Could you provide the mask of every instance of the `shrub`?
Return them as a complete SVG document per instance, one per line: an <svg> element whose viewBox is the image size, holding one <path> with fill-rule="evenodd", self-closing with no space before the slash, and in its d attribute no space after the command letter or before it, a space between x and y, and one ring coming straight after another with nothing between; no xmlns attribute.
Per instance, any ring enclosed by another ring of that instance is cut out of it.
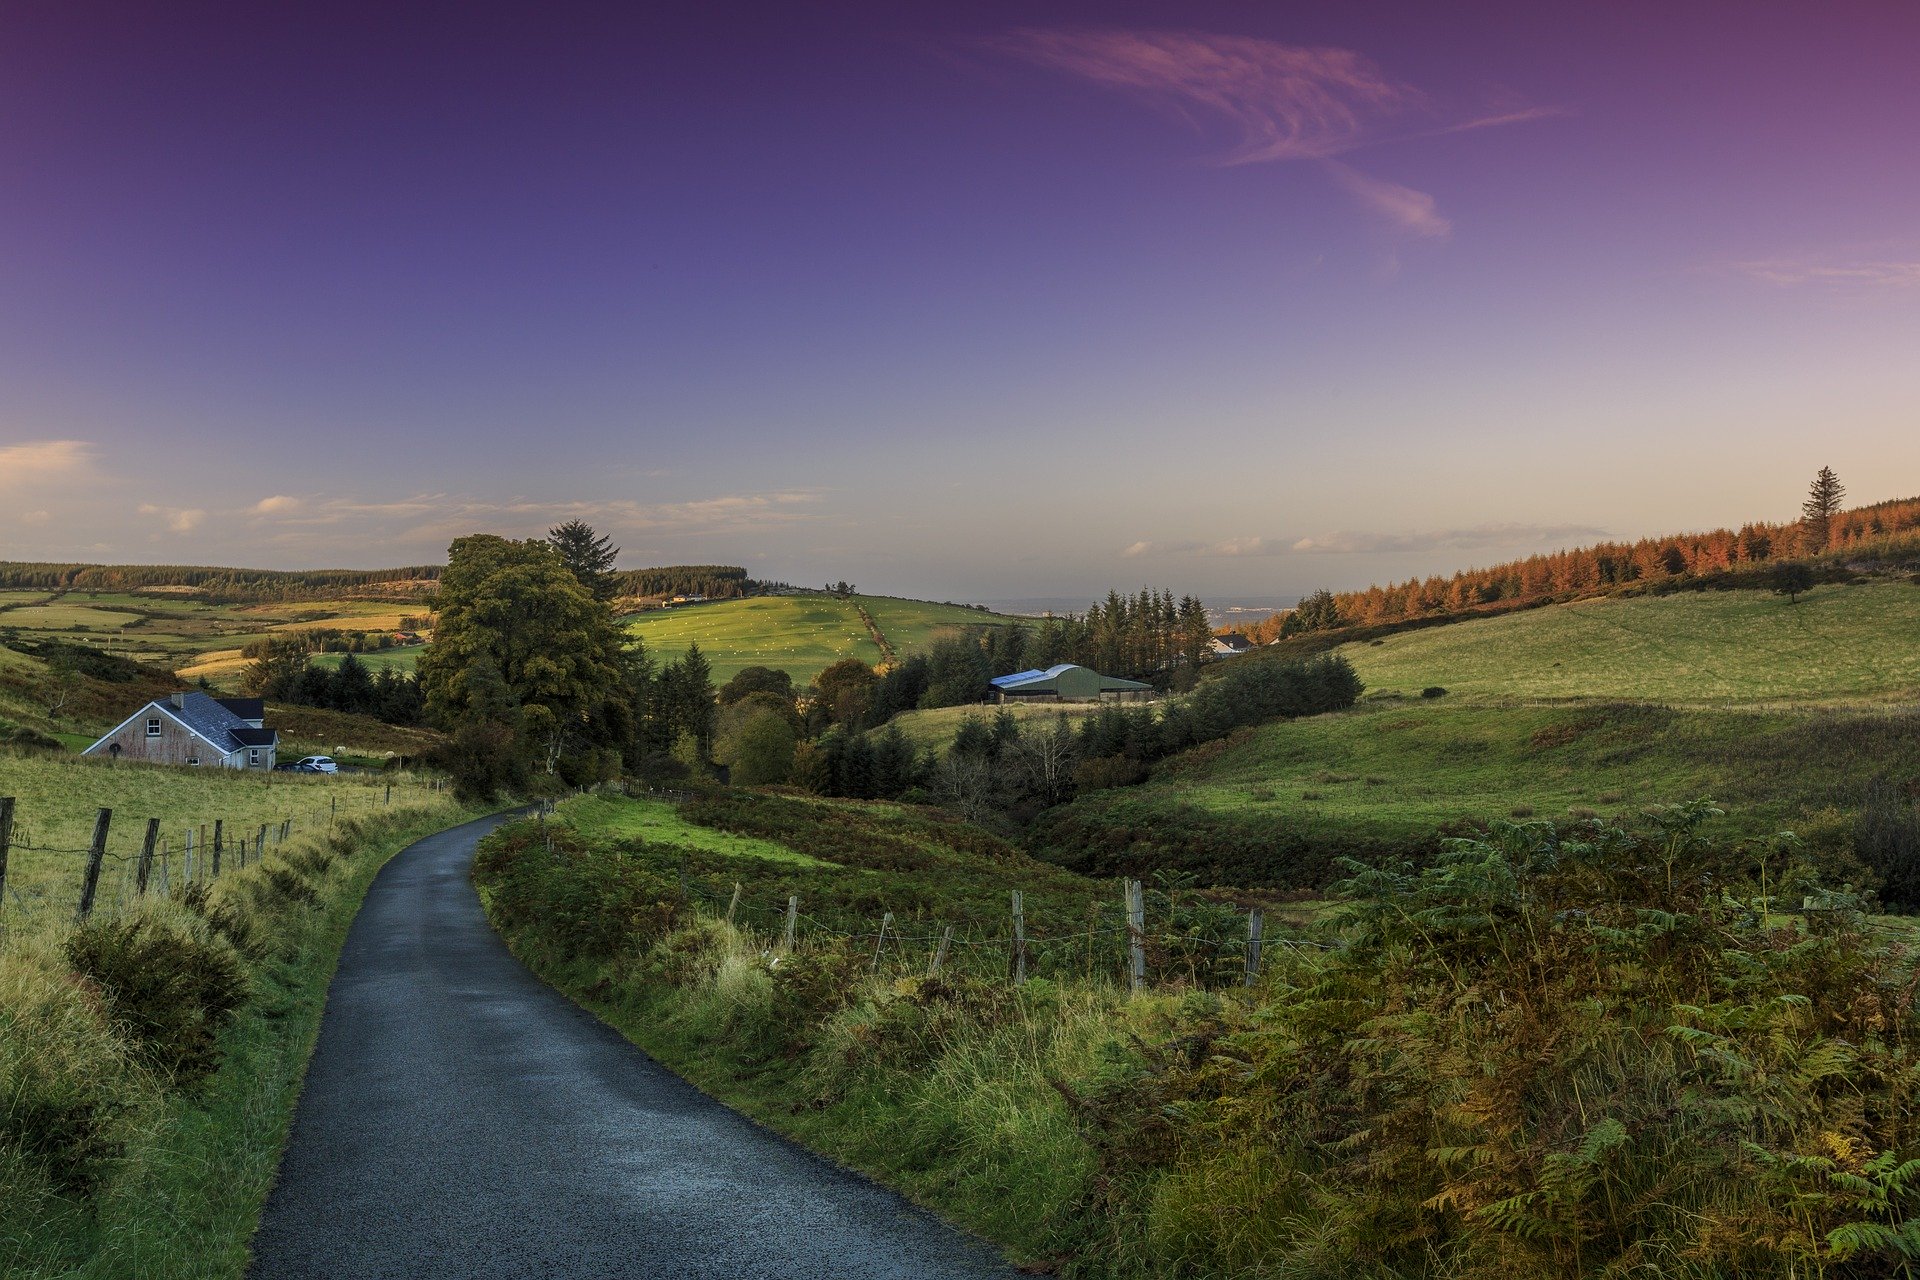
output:
<svg viewBox="0 0 1920 1280"><path fill-rule="evenodd" d="M1870 784L1853 832L1854 853L1878 879L1880 900L1891 910L1908 913L1920 912L1920 807L1883 776Z"/></svg>
<svg viewBox="0 0 1920 1280"><path fill-rule="evenodd" d="M99 988L115 1023L124 1030L138 1059L183 1086L210 1074L219 1064L218 1034L249 994L247 981L236 951L196 917L156 906L121 917L94 919L76 928L62 946L66 957L76 971Z"/></svg>
<svg viewBox="0 0 1920 1280"><path fill-rule="evenodd" d="M0 956L0 1191L20 1192L19 1173L34 1175L61 1192L85 1193L97 1187L138 1131L157 1093L151 1076L134 1064L96 989L78 981L51 956L16 945Z"/></svg>
<svg viewBox="0 0 1920 1280"><path fill-rule="evenodd" d="M1147 768L1137 760L1122 753L1083 761L1075 768L1074 779L1076 790L1087 792L1135 785L1147 777Z"/></svg>
<svg viewBox="0 0 1920 1280"><path fill-rule="evenodd" d="M1420 697L1427 699L1436 699L1446 696L1449 690L1440 686L1429 686L1422 689Z"/></svg>

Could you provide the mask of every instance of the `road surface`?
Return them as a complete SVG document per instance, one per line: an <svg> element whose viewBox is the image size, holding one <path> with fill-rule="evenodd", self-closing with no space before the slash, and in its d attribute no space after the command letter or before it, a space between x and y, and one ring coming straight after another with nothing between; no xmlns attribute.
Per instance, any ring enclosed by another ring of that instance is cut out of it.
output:
<svg viewBox="0 0 1920 1280"><path fill-rule="evenodd" d="M856 1175L838 1169L706 1098L525 970L487 925L467 873L475 842L502 819L493 817L410 845L380 873L348 935L278 1179L254 1241L254 1280L415 1278L598 1277L911 1277L915 1280L974 1280L1013 1274L990 1249Z"/></svg>

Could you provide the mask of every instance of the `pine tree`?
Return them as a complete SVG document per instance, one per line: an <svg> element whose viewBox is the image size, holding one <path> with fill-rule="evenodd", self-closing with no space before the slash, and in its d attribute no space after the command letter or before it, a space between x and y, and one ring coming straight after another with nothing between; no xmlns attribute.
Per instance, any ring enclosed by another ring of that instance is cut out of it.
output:
<svg viewBox="0 0 1920 1280"><path fill-rule="evenodd" d="M1808 497L1802 505L1807 548L1810 553L1817 554L1827 549L1830 540L1832 517L1839 512L1846 490L1830 467L1823 466L1810 484Z"/></svg>
<svg viewBox="0 0 1920 1280"><path fill-rule="evenodd" d="M583 521L575 519L549 530L549 540L567 567L587 590L598 600L609 601L615 593L615 582L611 572L620 549L610 546L610 537L597 535L594 529Z"/></svg>

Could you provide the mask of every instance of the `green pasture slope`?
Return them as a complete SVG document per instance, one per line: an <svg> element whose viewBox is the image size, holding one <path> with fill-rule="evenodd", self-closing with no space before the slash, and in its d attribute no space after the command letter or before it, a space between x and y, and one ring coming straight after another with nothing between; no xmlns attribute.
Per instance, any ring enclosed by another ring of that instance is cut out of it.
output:
<svg viewBox="0 0 1920 1280"><path fill-rule="evenodd" d="M355 654L356 659L372 673L376 674L382 670L392 668L402 675L409 675L416 669L419 656L425 651L426 645L408 645L382 650L375 650ZM346 655L339 653L321 653L310 659L313 665L329 669L337 669Z"/></svg>
<svg viewBox="0 0 1920 1280"><path fill-rule="evenodd" d="M1734 837L1794 830L1820 854L1844 854L1866 787L1879 776L1904 784L1920 779L1920 588L1905 582L1821 586L1795 604L1764 592L1693 593L1556 606L1407 633L1342 648L1369 689L1350 712L1267 725L1165 763L1142 786L1091 793L1043 823L1035 847L1071 866L1100 873L1172 865L1233 882L1316 889L1338 870L1334 858L1418 849L1449 824L1506 818L1631 817L1647 806L1710 796L1729 811L1721 829ZM1449 691L1436 699L1418 696L1430 686Z"/></svg>
<svg viewBox="0 0 1920 1280"><path fill-rule="evenodd" d="M940 634L971 626L1004 625L1012 619L960 606L873 596L840 597L823 593L728 600L646 612L627 619L627 625L661 661L671 660L696 642L712 666L716 683L723 683L748 666L764 666L786 671L803 684L834 662L852 656L870 664L881 662L883 654L873 641L858 609L864 606L899 657L925 648Z"/></svg>
<svg viewBox="0 0 1920 1280"><path fill-rule="evenodd" d="M1698 705L1720 705L1775 701L1799 703L1869 702L1911 705L1920 701L1920 587L1906 581L1820 586L1794 603L1765 591L1705 592L1557 605L1389 636L1378 642L1342 647L1371 690L1413 693L1437 684L1456 694L1537 699L1602 698Z"/></svg>

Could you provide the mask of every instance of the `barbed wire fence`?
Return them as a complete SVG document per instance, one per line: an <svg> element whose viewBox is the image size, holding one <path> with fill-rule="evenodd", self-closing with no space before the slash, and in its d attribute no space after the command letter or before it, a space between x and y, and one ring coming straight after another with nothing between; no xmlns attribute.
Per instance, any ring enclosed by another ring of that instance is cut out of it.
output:
<svg viewBox="0 0 1920 1280"><path fill-rule="evenodd" d="M868 973L932 977L959 974L1023 984L1031 977L1119 975L1121 983L1134 992L1180 977L1209 986L1256 983L1269 948L1325 950L1324 943L1283 934L1269 937L1265 911L1257 906L1244 910L1224 904L1210 904L1217 923L1236 916L1232 931L1182 932L1174 926L1174 899L1170 889L1159 893L1160 920L1149 921L1147 886L1139 878L1123 880L1118 903L1087 900L1084 926L1060 928L1045 931L1029 927L1024 891L1009 888L1007 913L992 920L956 913L947 918L925 913L901 923L891 911L880 910L871 927L847 927L804 911L802 893L775 894L773 902L755 901L741 881L715 883L689 875L683 862L675 871L678 899L749 935L772 964L798 954L809 940L869 946ZM535 816L541 822L554 810L550 801ZM679 799L655 792L654 798Z"/></svg>
<svg viewBox="0 0 1920 1280"><path fill-rule="evenodd" d="M333 831L340 822L394 809L395 784L388 782L340 790L286 812L284 817L259 822L256 814L243 823L222 816L195 820L117 817L113 807L97 807L90 840L82 847L38 837L15 797L0 795L0 946L5 944L19 924L69 911L68 919L82 923L101 910L118 914L145 896L170 896L189 885L210 885L226 874L248 867L297 834ZM400 807L446 788L442 780L401 785ZM32 882L22 891L24 855L33 855ZM50 877L46 871L49 860L64 868Z"/></svg>

